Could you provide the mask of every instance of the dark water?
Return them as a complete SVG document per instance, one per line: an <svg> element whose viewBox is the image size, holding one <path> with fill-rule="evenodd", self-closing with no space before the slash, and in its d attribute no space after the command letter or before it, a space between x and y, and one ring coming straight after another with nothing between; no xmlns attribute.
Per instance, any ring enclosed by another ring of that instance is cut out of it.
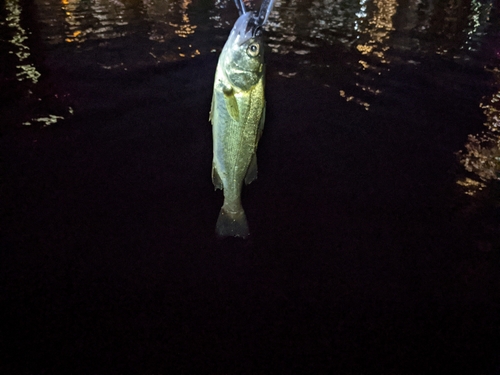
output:
<svg viewBox="0 0 500 375"><path fill-rule="evenodd" d="M498 373L500 369L500 186L497 181L500 167L500 21L498 4L493 1L443 1L367 0L277 1L266 30L267 52L267 122L259 148L259 178L242 192L251 232L249 240L215 238L214 227L223 196L211 186L211 133L208 116L217 57L238 14L232 1L5 0L0 8L1 227L0 250L0 373L327 373Z"/></svg>

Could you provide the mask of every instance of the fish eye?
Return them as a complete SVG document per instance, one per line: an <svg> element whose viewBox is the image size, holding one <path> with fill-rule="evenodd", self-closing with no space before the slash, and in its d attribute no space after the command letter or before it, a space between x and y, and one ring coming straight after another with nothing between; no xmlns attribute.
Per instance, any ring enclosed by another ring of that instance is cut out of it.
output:
<svg viewBox="0 0 500 375"><path fill-rule="evenodd" d="M260 50L259 45L258 43L253 43L249 45L247 49L247 53L252 57L254 57L258 55Z"/></svg>

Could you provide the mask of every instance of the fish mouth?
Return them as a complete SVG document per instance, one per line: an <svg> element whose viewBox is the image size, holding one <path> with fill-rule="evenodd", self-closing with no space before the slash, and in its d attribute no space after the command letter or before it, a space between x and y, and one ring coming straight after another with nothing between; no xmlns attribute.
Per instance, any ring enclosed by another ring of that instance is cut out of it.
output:
<svg viewBox="0 0 500 375"><path fill-rule="evenodd" d="M240 16L235 25L233 29L235 33L236 40L235 41L237 46L241 46L249 40L257 36L260 28L256 23L257 16L256 12L248 12Z"/></svg>
<svg viewBox="0 0 500 375"><path fill-rule="evenodd" d="M247 11L244 0L234 0L239 11L240 16L235 25L234 28L238 35L238 43L240 46L251 38L258 38L262 33L262 28L267 21L274 5L275 0L263 0L263 1L258 11Z"/></svg>
<svg viewBox="0 0 500 375"><path fill-rule="evenodd" d="M246 26L245 35L250 35L250 38L254 38L261 34L261 30L263 25L259 24L259 20L258 15L255 11L251 17L250 17Z"/></svg>
<svg viewBox="0 0 500 375"><path fill-rule="evenodd" d="M253 34L256 35L261 27L266 23L269 16L274 5L275 0L263 0L260 7L258 11L251 12L253 16L252 18L253 20L252 25L247 25L247 31L249 31L248 27L250 26ZM246 13L251 13L246 10L246 6L244 0L235 0L235 4L238 9L240 16Z"/></svg>

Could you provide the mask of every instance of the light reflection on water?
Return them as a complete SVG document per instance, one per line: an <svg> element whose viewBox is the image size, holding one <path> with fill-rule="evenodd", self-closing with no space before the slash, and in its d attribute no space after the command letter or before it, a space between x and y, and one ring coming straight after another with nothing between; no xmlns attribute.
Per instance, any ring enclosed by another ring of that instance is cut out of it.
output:
<svg viewBox="0 0 500 375"><path fill-rule="evenodd" d="M16 75L18 81L22 81L27 80L33 83L37 83L41 75L34 65L29 59L31 54L30 49L26 44L26 40L28 39L28 33L21 25L20 19L22 10L18 0L7 0L5 6L7 13L6 22L7 26L13 30L13 36L9 41L13 47L9 52L17 57L17 62L16 66L17 70Z"/></svg>
<svg viewBox="0 0 500 375"><path fill-rule="evenodd" d="M447 3L429 0L409 0L404 2L393 0L277 0L267 26L269 43L274 53L307 55L319 45L336 44L355 48L363 55L370 55L378 58L383 63L389 62L386 52L391 49L417 49L440 54L465 55L458 50L473 51L480 49L481 39L489 23L489 15L492 9L492 0L484 2L473 0L469 6L458 1L451 1ZM202 1L178 0L37 0L41 19L46 26L44 39L51 44L79 42L95 39L107 40L134 34L138 35L147 33L150 39L160 43L194 35L198 27L208 30L212 28L230 29L236 14L231 0L218 0L208 5ZM193 42L199 50L206 40L193 38ZM362 60L361 65L366 66L367 62Z"/></svg>
<svg viewBox="0 0 500 375"><path fill-rule="evenodd" d="M490 21L490 16L493 6L492 1L486 1L472 0L471 4L470 13L468 16L468 23L466 29L466 39L463 48L470 51L477 51L480 47L480 40L486 33L486 29Z"/></svg>
<svg viewBox="0 0 500 375"><path fill-rule="evenodd" d="M472 177L465 177L457 181L458 184L464 187L466 195L474 195L485 188L488 181L496 180L500 180L500 69L495 67L492 72L496 80L498 91L492 95L484 98L480 104L486 119L484 123L486 129L479 134L473 135L469 135L469 139L465 146L465 152L462 151L458 153L460 161L467 171L472 173Z"/></svg>
<svg viewBox="0 0 500 375"><path fill-rule="evenodd" d="M91 1L69 0L46 2L39 5L41 16L41 21L47 24L48 28L48 33L44 38L50 43L56 44L64 42L68 43L77 42L83 42L89 39L97 38L102 39L110 39L122 36L121 27L128 25L132 16L131 8L127 8L126 5L118 0L95 0Z"/></svg>
<svg viewBox="0 0 500 375"><path fill-rule="evenodd" d="M8 53L15 56L15 79L25 86L25 91L24 96L36 101L42 101L34 93L34 89L41 78L41 74L33 60L28 42L31 32L23 27L21 20L23 10L19 0L6 0L5 5L6 14L5 21L1 24L6 27L10 32L11 38L7 40L10 46ZM37 123L44 127L55 123L65 118L62 116L50 114L39 116L34 116L28 121L23 122L22 125L30 125ZM71 115L73 109L69 107L67 110Z"/></svg>
<svg viewBox="0 0 500 375"><path fill-rule="evenodd" d="M306 74L313 75L315 71L326 71L334 64L344 64L351 75L347 83L337 82L336 89L339 96L369 111L377 98L385 94L390 87L384 80L390 71L400 65L418 65L430 56L456 61L461 64L482 63L481 57L492 25L493 0L450 1L426 0L276 0L265 34L270 51L278 58L293 61L280 69L278 74L289 79ZM42 40L54 49L65 47L98 51L96 63L104 69L129 69L139 65L180 60L220 51L237 14L232 0L35 0L41 25ZM499 167L499 93L490 98L485 98L481 104L485 114L488 131L480 135L472 135L461 156L463 165L477 176L476 181L471 178L458 182L463 185L482 187L485 181L496 178ZM26 42L31 34L22 27L19 18L22 11L18 0L6 0L5 7L7 15L6 24L12 29L11 52L17 56L17 77L36 86L41 74L30 60L30 50ZM321 57L325 47L334 47L345 55ZM48 119L47 124L59 120L61 116L47 115L39 118ZM498 69L493 69L493 73L500 88ZM324 85L330 87L330 82L324 80L326 75L319 75ZM127 38L137 38L132 42L119 43ZM130 48L140 51L128 55ZM331 61L349 56L346 61ZM497 50L497 63L500 54Z"/></svg>
<svg viewBox="0 0 500 375"><path fill-rule="evenodd" d="M299 65L278 74L290 78L311 67L329 68L329 62L319 60L316 51L327 46L335 46L346 51L356 58L350 68L358 78L353 87L339 87L339 95L369 109L371 97L382 94L383 88L378 83L394 64L416 64L430 54L441 55L460 60L470 59L481 47L488 28L491 24L490 17L493 7L493 0L472 0L470 4L457 0L446 2L430 0L277 0L266 28L266 36L272 53L296 56ZM77 49L86 42L100 41L101 45L90 48L104 48L112 46L113 41L126 37L148 38L146 55L135 55L131 61L119 56L125 53L122 46L115 49L112 60L100 63L103 68L126 68L133 64L150 63L152 58L155 63L191 58L219 50L236 17L236 11L232 0L138 0L36 0L41 23L43 40L50 45L74 44ZM16 0L10 0L5 3L11 15L21 10L14 10ZM24 64L24 71L34 79L36 73L30 65ZM19 38L27 38L23 29L18 29ZM18 46L16 53L26 52ZM408 50L411 57L403 57ZM365 95L357 94L361 90Z"/></svg>

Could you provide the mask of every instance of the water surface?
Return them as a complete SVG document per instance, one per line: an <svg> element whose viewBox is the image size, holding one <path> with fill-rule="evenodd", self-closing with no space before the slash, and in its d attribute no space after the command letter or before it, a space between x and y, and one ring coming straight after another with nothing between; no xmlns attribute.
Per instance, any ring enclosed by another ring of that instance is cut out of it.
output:
<svg viewBox="0 0 500 375"><path fill-rule="evenodd" d="M211 132L208 116L217 57L238 14L232 1L6 0L0 8L0 109L1 127L0 304L6 307L1 319L0 368L5 373L119 372L258 373L280 372L393 373L494 373L500 366L495 344L500 342L499 226L500 16L495 1L327 0L277 1L266 28L266 126L258 149L259 178L244 189L242 198L252 234L247 241L215 238L214 227L223 196L211 186Z"/></svg>

